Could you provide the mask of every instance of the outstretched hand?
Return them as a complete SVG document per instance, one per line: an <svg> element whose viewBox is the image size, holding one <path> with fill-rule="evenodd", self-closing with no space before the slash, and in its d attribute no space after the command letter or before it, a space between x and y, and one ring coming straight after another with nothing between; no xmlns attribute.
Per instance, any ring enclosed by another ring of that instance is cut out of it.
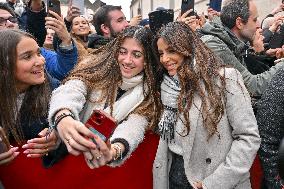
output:
<svg viewBox="0 0 284 189"><path fill-rule="evenodd" d="M83 152L89 151L89 149L96 149L96 145L91 141L88 139L94 137L94 135L84 124L79 121L75 120L71 117L66 117L61 120L57 126L58 133L61 139L65 144L67 148L68 152L74 155L78 155L82 153Z"/></svg>
<svg viewBox="0 0 284 189"><path fill-rule="evenodd" d="M11 148L6 152L1 153L0 156L0 165L4 165L9 163L13 161L19 154L21 152L17 152L18 148L19 147L13 147Z"/></svg>
<svg viewBox="0 0 284 189"><path fill-rule="evenodd" d="M38 135L40 136L38 138L34 138L27 141L28 142L21 147L26 150L22 153L27 154L27 157L34 158L41 157L45 155L48 155L48 152L56 149L60 141L58 141L58 139L54 131L52 131L49 135L48 132L48 128L44 128Z"/></svg>
<svg viewBox="0 0 284 189"><path fill-rule="evenodd" d="M105 165L112 160L115 154L115 152L113 148L112 148L109 140L106 142L103 141L100 137L96 136L93 139L98 147L95 149L91 149L88 151L84 152L84 156L87 164L91 169L98 168Z"/></svg>
<svg viewBox="0 0 284 189"><path fill-rule="evenodd" d="M193 10L191 9L187 11L184 14L180 15L177 17L177 21L182 22L183 22L189 26L193 31L195 31L197 27L197 21L196 16L190 16L188 17L189 14L193 12Z"/></svg>
<svg viewBox="0 0 284 189"><path fill-rule="evenodd" d="M54 17L47 17L45 18L46 22L46 24L45 28L49 28L53 30L54 30L57 35L62 41L63 45L70 45L71 43L71 37L65 25L63 18L56 13L52 11L49 11L49 13Z"/></svg>

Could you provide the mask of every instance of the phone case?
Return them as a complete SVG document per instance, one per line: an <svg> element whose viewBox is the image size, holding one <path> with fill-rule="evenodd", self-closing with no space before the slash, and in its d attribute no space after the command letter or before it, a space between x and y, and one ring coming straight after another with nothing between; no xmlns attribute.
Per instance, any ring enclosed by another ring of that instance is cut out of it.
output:
<svg viewBox="0 0 284 189"><path fill-rule="evenodd" d="M111 136L117 125L115 120L110 116L102 110L94 110L92 114L85 124L92 132L98 136L104 141L106 142Z"/></svg>
<svg viewBox="0 0 284 189"><path fill-rule="evenodd" d="M193 16L194 14L194 0L182 0L181 9L181 15L182 15L187 11L191 9L193 10L192 12L188 14L188 18L189 16Z"/></svg>
<svg viewBox="0 0 284 189"><path fill-rule="evenodd" d="M61 12L60 1L58 0L48 0L48 5L47 7L48 11L50 10L56 13L60 16L61 16ZM54 16L50 15L48 15L52 17Z"/></svg>
<svg viewBox="0 0 284 189"><path fill-rule="evenodd" d="M0 129L0 154L9 150L10 149L10 145L7 135L6 135L4 130L1 126Z"/></svg>

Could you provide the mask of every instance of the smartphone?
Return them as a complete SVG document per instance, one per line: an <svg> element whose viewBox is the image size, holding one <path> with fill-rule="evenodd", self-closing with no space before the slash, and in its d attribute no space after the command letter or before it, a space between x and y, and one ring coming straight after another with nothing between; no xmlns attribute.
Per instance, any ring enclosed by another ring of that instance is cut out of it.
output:
<svg viewBox="0 0 284 189"><path fill-rule="evenodd" d="M61 16L61 12L60 1L58 0L48 0L47 3L47 10L49 13L49 9L50 10L56 13L60 16ZM54 17L54 16L48 13L48 16L53 17Z"/></svg>
<svg viewBox="0 0 284 189"><path fill-rule="evenodd" d="M194 16L194 0L182 0L181 9L181 15L182 15L187 11L191 9L193 10L192 12L187 15L187 17L192 16Z"/></svg>
<svg viewBox="0 0 284 189"><path fill-rule="evenodd" d="M77 7L80 11L80 14L83 15L84 15L85 10L84 5L84 0L72 0L72 5Z"/></svg>
<svg viewBox="0 0 284 189"><path fill-rule="evenodd" d="M10 149L10 144L7 136L3 128L1 126L0 128L0 154L6 152Z"/></svg>
<svg viewBox="0 0 284 189"><path fill-rule="evenodd" d="M209 7L216 11L220 12L221 10L222 0L210 0L209 5Z"/></svg>
<svg viewBox="0 0 284 189"><path fill-rule="evenodd" d="M158 10L151 12L148 14L149 18L149 22L150 28L155 35L160 29L162 27L170 22L173 22L174 18L174 11L171 9L168 9L164 10Z"/></svg>
<svg viewBox="0 0 284 189"><path fill-rule="evenodd" d="M94 110L90 117L85 124L87 128L89 128L92 132L98 136L104 141L106 142L111 136L113 133L117 125L115 120L109 115L102 110Z"/></svg>
<svg viewBox="0 0 284 189"><path fill-rule="evenodd" d="M140 15L142 14L141 8L138 8L137 10L137 14Z"/></svg>

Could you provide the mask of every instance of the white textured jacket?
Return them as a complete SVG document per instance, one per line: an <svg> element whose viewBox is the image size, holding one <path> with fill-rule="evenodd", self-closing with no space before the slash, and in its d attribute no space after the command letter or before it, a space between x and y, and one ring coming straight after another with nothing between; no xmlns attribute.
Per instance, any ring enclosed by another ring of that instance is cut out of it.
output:
<svg viewBox="0 0 284 189"><path fill-rule="evenodd" d="M88 93L86 85L80 80L73 79L75 80L70 80L53 91L51 99L48 119L50 124L52 123L52 119L57 112L62 109L68 109L75 115L75 119L85 123L91 114L94 109L104 109L105 102L98 103L94 103L98 98L100 94L100 91L93 91ZM137 147L139 143L143 141L145 131L148 123L145 117L135 114L130 114L127 119L118 125L113 134L110 140L117 138L122 138L126 140L129 144L129 150L127 154L123 160L114 162L112 165L114 166L119 165L125 161Z"/></svg>

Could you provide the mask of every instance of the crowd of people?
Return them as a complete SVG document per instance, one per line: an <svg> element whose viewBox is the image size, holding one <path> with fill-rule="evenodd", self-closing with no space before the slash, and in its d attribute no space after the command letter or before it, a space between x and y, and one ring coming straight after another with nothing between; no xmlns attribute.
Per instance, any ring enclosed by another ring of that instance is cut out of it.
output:
<svg viewBox="0 0 284 189"><path fill-rule="evenodd" d="M253 0L224 0L221 12L208 8L207 15L195 13L191 15L191 9L154 32L149 25L149 19L139 15L127 21L120 6L104 5L95 12L92 21L81 15L77 7L70 5L65 18L52 11L47 12L45 3L40 0L32 0L22 3L12 0L0 4L0 127L3 128L10 143L8 150L0 151L0 188L10 189L22 187L27 188L83 188L188 189L192 188L197 189L283 189L281 160L279 149L284 133L282 126L284 118L284 103L282 97L284 93L284 16L279 15L284 9L284 3L280 2L260 23L258 19L258 8ZM115 121L116 127L108 140L102 138L85 125L93 113L98 110L104 112ZM165 10L162 6L156 11Z"/></svg>

